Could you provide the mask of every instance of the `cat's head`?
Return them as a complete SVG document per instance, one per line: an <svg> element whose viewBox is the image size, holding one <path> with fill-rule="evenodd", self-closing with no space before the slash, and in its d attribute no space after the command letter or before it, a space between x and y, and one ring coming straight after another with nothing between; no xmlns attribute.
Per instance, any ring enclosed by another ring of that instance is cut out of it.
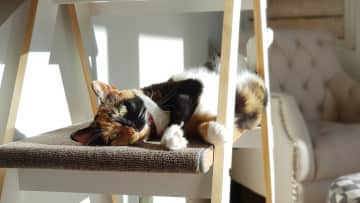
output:
<svg viewBox="0 0 360 203"><path fill-rule="evenodd" d="M80 130L72 134L71 138L74 140L86 145L128 145L136 142L147 136L150 130L146 123L146 108L142 99L137 95L140 90L120 90L114 87L98 81L92 81L92 88L100 102L98 110L93 121L89 127Z"/></svg>

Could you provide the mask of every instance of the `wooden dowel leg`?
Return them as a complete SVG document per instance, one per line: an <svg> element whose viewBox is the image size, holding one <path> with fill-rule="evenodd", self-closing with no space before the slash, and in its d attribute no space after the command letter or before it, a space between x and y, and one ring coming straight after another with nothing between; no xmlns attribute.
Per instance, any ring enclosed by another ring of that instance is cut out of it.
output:
<svg viewBox="0 0 360 203"><path fill-rule="evenodd" d="M67 6L68 12L70 19L71 26L75 39L79 54L83 73L87 89L89 95L92 111L95 115L97 108L96 98L91 88L91 84L92 78L87 58L86 52L84 47L84 43L82 37L80 28L76 11L75 5L72 4Z"/></svg>
<svg viewBox="0 0 360 203"><path fill-rule="evenodd" d="M227 137L229 141L223 145L215 145L213 170L211 202L214 203L228 203L230 200L230 171L232 155L232 143L234 123L235 90L237 66L239 31L241 4L241 0L226 0L224 7L224 18L223 22L221 59L220 82L218 101L218 116L217 121L228 129Z"/></svg>
<svg viewBox="0 0 360 203"><path fill-rule="evenodd" d="M269 79L268 72L269 74L268 59L268 54L266 45L266 31L267 27L266 22L266 0L254 0L254 23L256 44L257 62L257 70L259 74L265 81L266 86L269 87ZM271 104L267 105L266 114L263 114L261 127L262 129L262 143L264 166L266 201L266 203L273 203L272 188L272 184L270 156L269 137L271 133L269 130L271 123L268 119L271 118L270 114Z"/></svg>
<svg viewBox="0 0 360 203"><path fill-rule="evenodd" d="M112 197L112 203L120 203L119 197L116 195L111 195Z"/></svg>
<svg viewBox="0 0 360 203"><path fill-rule="evenodd" d="M13 93L12 95L10 107L8 119L5 130L3 141L4 144L12 141L13 139L17 114L20 100L21 91L25 74L25 72L31 41L35 20L36 13L38 2L37 0L31 0L28 14L25 35L21 55L19 61L15 82ZM4 180L6 171L3 167L0 170L0 197L4 186Z"/></svg>

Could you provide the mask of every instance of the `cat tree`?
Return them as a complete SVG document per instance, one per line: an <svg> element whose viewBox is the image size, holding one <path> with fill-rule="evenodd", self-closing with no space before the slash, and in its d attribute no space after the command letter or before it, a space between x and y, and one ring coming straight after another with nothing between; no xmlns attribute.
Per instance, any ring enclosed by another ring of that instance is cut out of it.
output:
<svg viewBox="0 0 360 203"><path fill-rule="evenodd" d="M76 169L64 165L54 169L55 164L48 168L40 163L28 162L15 162L11 156L15 153L17 158L23 156L25 161L27 155L24 149L29 143L11 144L14 132L22 85L26 68L37 64L33 59L32 52L40 47L48 51L51 40L51 35L44 37L43 32L53 33L57 10L60 4L68 4L67 8L71 26L78 50L83 72L91 103L92 111L95 112L97 107L96 101L90 87L92 79L89 69L76 11L76 4L81 3L97 3L103 1L79 0L65 0L43 1L31 0L27 25L22 53L19 62L9 116L3 143L5 144L0 147L0 157L6 157L6 161L0 161L4 167L14 167L19 179L19 187L24 190L102 193L108 192L117 193L135 193L141 195L170 195L174 194L200 198L211 198L212 203L229 202L230 184L229 170L231 165L232 142L212 147L206 146L203 150L210 150L212 170L204 174L200 173L205 172L200 169L193 170L194 174L184 173L163 173L159 171L140 171L136 172L95 170L82 165L79 169L91 169L92 171L65 170L61 168ZM220 90L218 112L218 121L229 129L233 129L234 117L235 78L237 67L238 46L241 0L225 0L222 41L222 55L221 60L222 66L220 76ZM267 47L265 49L266 9L266 0L254 0L254 19L257 48L258 72L265 80L268 87ZM270 163L268 135L269 117L269 105L262 121L262 133L264 160L264 168L266 188L266 198L268 203L272 202ZM159 188L140 189L122 184L117 181L142 185L151 181L160 183ZM70 133L69 129L45 135L46 136L55 136L62 133ZM0 181L2 185L6 173L4 168L0 172ZM236 140L240 137L229 132L228 136ZM59 149L55 147L45 151L45 153ZM101 185L102 189L91 187L90 185ZM40 153L38 161L45 155ZM78 150L76 145L70 148ZM207 1L198 1L205 4ZM168 184L175 181L177 184ZM49 158L47 163L52 162ZM64 185L55 184L60 182ZM3 193L2 197L8 195Z"/></svg>

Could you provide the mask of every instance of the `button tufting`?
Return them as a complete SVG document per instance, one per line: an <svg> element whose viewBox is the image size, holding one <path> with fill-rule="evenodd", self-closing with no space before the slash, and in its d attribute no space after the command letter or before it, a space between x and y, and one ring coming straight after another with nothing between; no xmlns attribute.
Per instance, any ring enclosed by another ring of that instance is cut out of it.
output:
<svg viewBox="0 0 360 203"><path fill-rule="evenodd" d="M306 91L310 90L309 89L309 81L307 81L303 83L303 89Z"/></svg>
<svg viewBox="0 0 360 203"><path fill-rule="evenodd" d="M287 66L289 70L292 70L293 68L293 61L290 59L288 59L287 62Z"/></svg>
<svg viewBox="0 0 360 203"><path fill-rule="evenodd" d="M324 108L323 104L318 104L317 107L317 111L319 112L323 112Z"/></svg>
<svg viewBox="0 0 360 203"><path fill-rule="evenodd" d="M311 63L311 67L314 68L316 68L317 63L315 58L313 57L312 56L310 63Z"/></svg>
<svg viewBox="0 0 360 203"><path fill-rule="evenodd" d="M301 43L299 39L295 39L295 45L297 48L301 47Z"/></svg>
<svg viewBox="0 0 360 203"><path fill-rule="evenodd" d="M304 110L304 109L302 105L299 105L299 109L301 113L302 112L303 114Z"/></svg>
<svg viewBox="0 0 360 203"><path fill-rule="evenodd" d="M322 39L318 39L317 41L317 45L320 47L323 47L324 43Z"/></svg>
<svg viewBox="0 0 360 203"><path fill-rule="evenodd" d="M353 87L349 88L348 93L349 96L351 97L355 96L356 92L356 90L357 90L355 86L351 86Z"/></svg>
<svg viewBox="0 0 360 203"><path fill-rule="evenodd" d="M284 84L282 82L279 86L281 92L285 92L286 90L286 88Z"/></svg>

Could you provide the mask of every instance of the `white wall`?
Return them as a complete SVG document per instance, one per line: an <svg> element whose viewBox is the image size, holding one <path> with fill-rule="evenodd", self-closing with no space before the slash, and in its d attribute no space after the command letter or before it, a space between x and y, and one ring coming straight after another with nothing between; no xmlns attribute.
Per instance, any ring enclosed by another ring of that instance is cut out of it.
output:
<svg viewBox="0 0 360 203"><path fill-rule="evenodd" d="M192 14L169 16L134 16L130 17L98 16L94 16L92 20L95 30L95 34L97 42L97 62L98 76L99 80L110 83L121 88L132 88L146 85L165 80L172 74L181 71L185 67L197 66L205 62L207 55L207 51L208 39L219 40L221 31L221 15L218 13L201 13L199 14ZM100 73L108 73L104 75Z"/></svg>
<svg viewBox="0 0 360 203"><path fill-rule="evenodd" d="M17 134L26 134L29 136L81 121L88 120L92 117L86 91L85 91L79 59L73 38L69 29L64 29L66 18L61 11L60 13L57 22L53 45L51 59L49 66L36 68L38 71L32 69L27 71L24 81L24 86L19 108L19 112L16 124ZM28 5L23 5L16 10L0 27L0 138L3 139L5 129L9 110L19 58L21 52L26 22L27 9Z"/></svg>
<svg viewBox="0 0 360 203"><path fill-rule="evenodd" d="M32 53L42 55L46 55L49 50L51 51L49 64L44 64L39 62L35 67L28 67L25 73L18 114L16 122L16 129L27 136L31 136L63 127L82 121L90 120L92 116L90 109L89 101L83 77L79 58L73 37L68 22L66 10L60 8L57 16L55 29L52 42L51 47L47 48L43 44ZM44 36L52 34L44 32Z"/></svg>

